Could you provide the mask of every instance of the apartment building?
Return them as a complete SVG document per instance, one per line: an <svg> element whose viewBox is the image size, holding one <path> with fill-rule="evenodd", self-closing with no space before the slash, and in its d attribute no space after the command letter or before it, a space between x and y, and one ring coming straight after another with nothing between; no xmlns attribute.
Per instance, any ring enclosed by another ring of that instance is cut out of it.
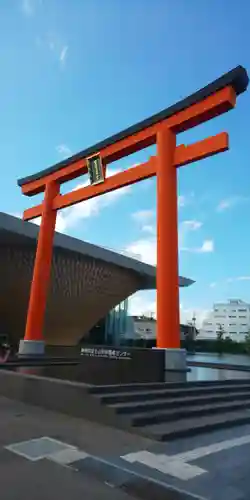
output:
<svg viewBox="0 0 250 500"><path fill-rule="evenodd" d="M250 328L250 304L238 299L231 299L224 303L215 303L212 310L203 321L200 331L199 338L210 339L216 338L219 327L222 326L226 335L230 337L233 341L240 342L244 342L246 334Z"/></svg>

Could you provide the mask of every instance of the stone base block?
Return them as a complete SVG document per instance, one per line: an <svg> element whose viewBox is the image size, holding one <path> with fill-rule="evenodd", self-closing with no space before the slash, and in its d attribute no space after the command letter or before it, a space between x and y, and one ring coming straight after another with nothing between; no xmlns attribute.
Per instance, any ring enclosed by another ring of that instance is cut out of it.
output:
<svg viewBox="0 0 250 500"><path fill-rule="evenodd" d="M19 345L19 349L18 356L23 357L32 357L43 356L45 353L45 342L43 341L23 340L21 340Z"/></svg>
<svg viewBox="0 0 250 500"><path fill-rule="evenodd" d="M165 357L165 370L187 371L187 367L186 350L184 349L175 349L167 348L163 349L161 347L160 350L163 350L165 354L164 359Z"/></svg>

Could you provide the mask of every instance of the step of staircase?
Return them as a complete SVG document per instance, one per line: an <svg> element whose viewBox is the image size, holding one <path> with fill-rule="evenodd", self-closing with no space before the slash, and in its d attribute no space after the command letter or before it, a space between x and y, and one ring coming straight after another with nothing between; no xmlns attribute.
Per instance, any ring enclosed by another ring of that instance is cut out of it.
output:
<svg viewBox="0 0 250 500"><path fill-rule="evenodd" d="M158 399L162 399L167 397L182 398L188 395L193 395L195 396L207 394L216 394L228 392L232 389L233 390L239 391L245 388L249 388L246 390L250 390L250 379L247 384L245 382L236 384L226 384L222 383L218 384L212 384L208 383L201 386L194 386L187 383L183 386L179 387L179 385L172 384L166 387L166 385L161 388L152 389L152 387L145 388L138 390L133 389L125 391L123 388L120 392L118 386L113 389L118 392L100 393L94 393L101 401L102 403L110 405L117 403L125 403L134 401L134 402L150 400L154 401Z"/></svg>
<svg viewBox="0 0 250 500"><path fill-rule="evenodd" d="M177 421L181 419L188 419L222 413L229 413L227 412L242 410L250 408L250 395L247 400L239 401L233 401L224 403L208 404L193 407L191 406L181 408L164 410L152 411L141 413L137 413L130 415L130 422L133 427L140 427L159 423Z"/></svg>
<svg viewBox="0 0 250 500"><path fill-rule="evenodd" d="M190 437L201 434L203 434L217 430L248 424L250 423L250 409L245 409L232 412L210 415L189 419L183 419L173 422L146 426L141 430L140 434L157 441L169 441L181 438Z"/></svg>
<svg viewBox="0 0 250 500"><path fill-rule="evenodd" d="M212 381L202 381L180 382L159 382L147 383L149 382L141 383L124 384L112 385L101 385L91 386L89 389L89 393L94 394L107 394L129 392L129 393L133 392L153 390L160 389L182 388L191 387L202 387L211 386L211 387L219 385L227 386L250 385L250 379L233 379L231 380L225 380L222 382L216 380Z"/></svg>
<svg viewBox="0 0 250 500"><path fill-rule="evenodd" d="M250 386L248 391L244 390L234 389L227 393L210 394L193 396L185 396L181 398L168 397L160 399L145 401L136 401L125 403L117 403L108 405L115 410L117 414L130 414L144 412L160 410L190 406L197 406L221 402L230 402L236 397L238 401L243 401L250 397Z"/></svg>
<svg viewBox="0 0 250 500"><path fill-rule="evenodd" d="M108 407L114 414L119 427L123 427L139 434L158 440L167 440L209 432L221 428L250 423L250 379L234 379L236 380L206 382L180 383L129 384L118 386L108 386L91 388L90 393L104 406Z"/></svg>

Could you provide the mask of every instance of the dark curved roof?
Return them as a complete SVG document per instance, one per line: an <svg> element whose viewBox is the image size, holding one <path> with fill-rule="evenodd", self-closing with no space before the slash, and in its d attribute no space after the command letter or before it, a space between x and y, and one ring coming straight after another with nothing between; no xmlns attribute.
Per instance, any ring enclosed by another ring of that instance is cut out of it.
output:
<svg viewBox="0 0 250 500"><path fill-rule="evenodd" d="M54 248L59 249L66 250L67 252L84 255L113 265L133 271L141 276L143 285L142 289L156 289L156 267L142 262L135 259L98 246L61 233L56 232L54 240ZM5 213L0 212L0 244L6 242L21 245L27 243L27 240L36 240L39 231L39 227L33 223L26 222L19 218ZM183 277L179 277L179 287L185 287L191 285L195 281Z"/></svg>
<svg viewBox="0 0 250 500"><path fill-rule="evenodd" d="M203 88L184 99L154 115L92 146L54 165L35 174L19 179L17 184L20 186L39 179L65 167L74 162L96 153L102 149L115 143L129 136L139 132L148 127L166 119L175 114L208 97L218 91L228 86L232 86L237 94L238 95L244 92L247 88L249 80L247 72L245 68L241 66L236 67Z"/></svg>

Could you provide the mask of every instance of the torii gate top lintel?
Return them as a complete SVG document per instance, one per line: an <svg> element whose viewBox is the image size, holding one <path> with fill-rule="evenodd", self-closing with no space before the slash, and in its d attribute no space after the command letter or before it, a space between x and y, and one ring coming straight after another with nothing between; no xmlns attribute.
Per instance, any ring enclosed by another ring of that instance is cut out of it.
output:
<svg viewBox="0 0 250 500"><path fill-rule="evenodd" d="M226 88L231 88L237 96L242 93L247 89L249 79L246 69L240 65L226 73L208 85L182 100L156 114L102 141L76 154L53 166L39 172L18 180L18 184L22 189L24 195L31 196L45 190L46 181L50 179L57 180L61 183L87 172L86 165L81 169L78 164L75 172L77 175L68 174L66 170L71 166L103 150L110 149L114 145L126 139L131 139L136 135L165 121L196 104L200 103L212 95L217 94L222 90ZM147 138L143 137L143 143L140 141L129 141L122 149L117 148L113 151L106 151L108 157L107 162L113 161L154 143L155 141L149 133ZM226 109L225 105L220 108L214 106L210 113L203 117L199 117L198 121L184 121L180 124L176 124L176 132L181 132L228 110L235 105L232 101L231 106L227 102L228 109Z"/></svg>

